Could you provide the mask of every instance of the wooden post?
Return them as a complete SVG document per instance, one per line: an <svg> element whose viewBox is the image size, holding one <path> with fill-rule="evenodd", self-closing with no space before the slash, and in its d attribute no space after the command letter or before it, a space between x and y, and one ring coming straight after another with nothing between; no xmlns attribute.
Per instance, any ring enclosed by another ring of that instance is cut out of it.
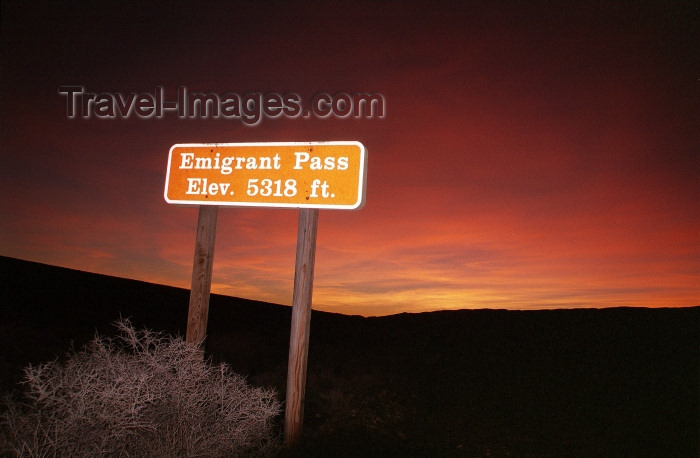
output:
<svg viewBox="0 0 700 458"><path fill-rule="evenodd" d="M219 206L210 205L200 205L194 256L186 336L186 342L197 345L201 345L206 336L213 262L217 219Z"/></svg>
<svg viewBox="0 0 700 458"><path fill-rule="evenodd" d="M287 382L285 425L285 442L288 447L297 444L301 436L304 410L304 402L310 328L312 293L318 217L318 208L301 208L299 215L292 314Z"/></svg>

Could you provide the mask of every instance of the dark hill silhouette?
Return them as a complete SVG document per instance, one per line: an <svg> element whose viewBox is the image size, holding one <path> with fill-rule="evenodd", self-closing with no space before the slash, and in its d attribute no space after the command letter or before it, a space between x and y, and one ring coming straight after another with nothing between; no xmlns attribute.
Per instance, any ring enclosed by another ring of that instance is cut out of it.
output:
<svg viewBox="0 0 700 458"><path fill-rule="evenodd" d="M312 315L304 435L300 449L284 455L315 456L697 456L700 407L700 307L673 309L624 308L535 311L479 310L446 311L367 318L314 311ZM0 364L3 391L15 388L23 366L62 356L73 345L78 349L96 333L113 334L111 323L123 315L137 326L184 336L189 290L111 277L0 257L0 287L1 315ZM206 349L212 359L225 361L254 384L273 386L284 396L291 308L212 294Z"/></svg>

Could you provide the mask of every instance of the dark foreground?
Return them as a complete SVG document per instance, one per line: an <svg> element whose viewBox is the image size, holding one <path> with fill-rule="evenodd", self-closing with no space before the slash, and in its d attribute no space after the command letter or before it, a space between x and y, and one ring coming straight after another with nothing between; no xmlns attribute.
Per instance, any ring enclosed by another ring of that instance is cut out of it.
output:
<svg viewBox="0 0 700 458"><path fill-rule="evenodd" d="M490 310L438 312L369 318L314 312L312 319L303 440L298 448L281 454L287 456L409 456L621 457L638 456L698 457L700 444L700 307L680 309L597 309L517 312ZM0 354L1 390L15 390L23 366L51 359L88 342L96 332L114 334L111 323L120 317L131 317L136 326L184 335L189 291L68 270L0 257ZM218 296L211 296L207 352L216 362L225 361L254 385L273 386L284 397L291 308Z"/></svg>

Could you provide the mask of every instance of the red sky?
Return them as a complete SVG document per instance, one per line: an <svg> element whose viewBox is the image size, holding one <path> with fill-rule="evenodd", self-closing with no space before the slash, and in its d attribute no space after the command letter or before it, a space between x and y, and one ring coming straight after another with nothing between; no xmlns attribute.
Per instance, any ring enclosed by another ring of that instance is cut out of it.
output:
<svg viewBox="0 0 700 458"><path fill-rule="evenodd" d="M189 288L198 208L169 205L162 199L168 152L174 143L359 140L368 148L367 199L362 211L320 211L313 304L316 309L365 316L444 309L700 305L699 117L700 113L699 11L696 2L399 2L297 3L183 2L44 3L2 2L0 124L0 255ZM84 86L88 92L147 93L162 85L167 99L174 99L178 88L215 93L298 93L306 103L317 93L381 93L387 106L384 119L265 119L253 128L233 119L180 119L174 114L158 119L68 119L60 85ZM217 293L285 304L291 304L298 210L223 208L219 213L212 291Z"/></svg>

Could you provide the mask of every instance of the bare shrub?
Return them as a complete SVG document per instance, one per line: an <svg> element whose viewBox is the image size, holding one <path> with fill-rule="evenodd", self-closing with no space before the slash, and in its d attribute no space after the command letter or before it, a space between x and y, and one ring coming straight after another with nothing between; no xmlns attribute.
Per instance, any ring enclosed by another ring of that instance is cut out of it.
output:
<svg viewBox="0 0 700 458"><path fill-rule="evenodd" d="M114 338L97 336L83 351L70 353L63 365L55 361L25 368L25 400L5 402L0 439L0 454L31 457L48 456L145 456L202 457L263 455L273 453L279 445L279 435L274 433L273 422L281 410L274 391L251 387L225 364L214 365L202 360L200 349L176 338L146 330L136 331L128 320L120 320L115 324L121 334Z"/></svg>

